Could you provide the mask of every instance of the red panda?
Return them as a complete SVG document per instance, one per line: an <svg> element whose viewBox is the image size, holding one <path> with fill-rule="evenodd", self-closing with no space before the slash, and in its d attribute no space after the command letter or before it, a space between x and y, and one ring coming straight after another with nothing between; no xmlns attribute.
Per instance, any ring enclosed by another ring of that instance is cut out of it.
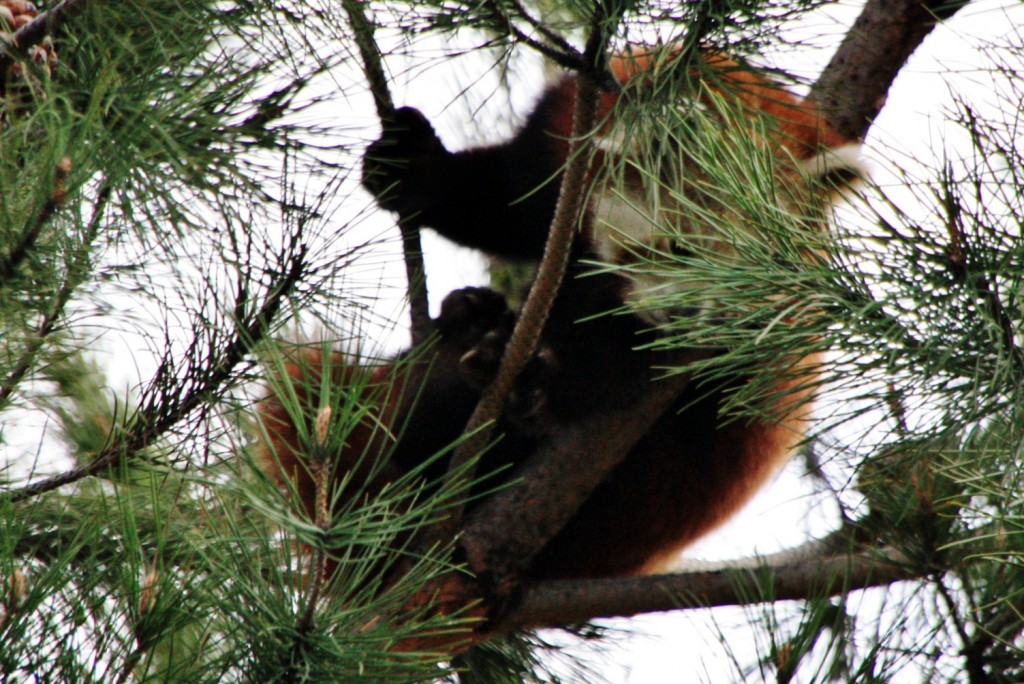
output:
<svg viewBox="0 0 1024 684"><path fill-rule="evenodd" d="M631 314L602 315L643 299L647 290L677 286L663 276L648 278L644 269L617 271L594 266L603 262L628 267L643 250L665 254L690 235L706 235L716 251L735 249L719 227L712 231L682 205L693 202L709 206L719 200L702 195L709 179L700 169L686 177L697 151L666 146L657 150L659 175L656 183L630 160L642 153L614 114L633 91L656 81L651 74L670 65L674 58L633 51L611 59L611 69L624 89L601 95L596 151L588 208L541 340L542 352L531 362L498 426L505 436L488 454L484 469L522 464L551 427L576 421L600 411L634 405L656 379L650 343L658 339L657 323L664 315L641 307ZM784 421L726 418L719 414L724 398L750 378L694 382L659 419L529 567L530 579L608 577L653 573L665 567L681 549L729 518L780 468L803 435L804 409L791 413ZM422 113L404 107L364 156L363 183L384 209L399 211L458 243L509 259L536 260L540 258L555 205L562 166L566 160L576 82L570 74L546 90L518 133L505 143L457 152L447 151ZM352 434L338 459L343 471L369 446L387 455L387 467L374 476L379 484L411 469L458 437L499 357L515 319L501 296L485 288L467 288L448 295L435 322L437 342L408 370L399 392L388 391L388 366L368 371L336 361L333 381L343 384L352 373L374 372L379 391L372 420L397 437L389 443L378 436ZM765 118L756 124L757 144L771 153L773 182L785 190L782 211L800 211L833 188L824 178L856 175L855 141L843 140L827 127L813 101L799 99L771 81L717 54L708 54L699 72L705 77L677 96L679 105L707 113L708 121L732 125L735 111ZM278 478L292 478L309 506L310 485L294 423L273 394L259 407L269 434L267 469ZM779 378L772 396L780 412L808 392L791 373ZM826 225L826 204L806 213L808 222ZM743 225L736 230L757 230L754 218L724 216ZM730 207L712 206L727 215ZM307 358L314 367L323 359Z"/></svg>

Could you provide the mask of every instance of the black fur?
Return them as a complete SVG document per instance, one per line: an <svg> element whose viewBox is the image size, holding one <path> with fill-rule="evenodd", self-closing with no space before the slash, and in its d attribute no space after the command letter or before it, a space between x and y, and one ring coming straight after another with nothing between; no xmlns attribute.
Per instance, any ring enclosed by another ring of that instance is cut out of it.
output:
<svg viewBox="0 0 1024 684"><path fill-rule="evenodd" d="M433 229L457 243L510 259L533 260L541 256L556 202L565 140L546 131L537 115L513 140L505 144L452 153L445 149L429 122L418 110L406 107L396 111L394 122L387 126L381 138L366 150L362 182L383 208L414 216L419 224ZM554 90L538 106L539 113L556 107L561 99Z"/></svg>

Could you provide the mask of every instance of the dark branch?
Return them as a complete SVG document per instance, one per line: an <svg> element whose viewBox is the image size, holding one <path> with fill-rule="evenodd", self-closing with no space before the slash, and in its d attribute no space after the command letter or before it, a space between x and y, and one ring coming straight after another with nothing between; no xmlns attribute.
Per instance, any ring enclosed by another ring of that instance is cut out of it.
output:
<svg viewBox="0 0 1024 684"><path fill-rule="evenodd" d="M831 126L847 139L862 139L884 104L889 90L896 76L907 60L939 21L950 18L970 0L869 0L862 12L816 83L814 91Z"/></svg>
<svg viewBox="0 0 1024 684"><path fill-rule="evenodd" d="M8 253L0 256L0 283L14 277L25 260L30 254L43 230L66 200L66 182L71 170L71 162L70 158L65 158L55 166L53 189L32 224L18 240Z"/></svg>
<svg viewBox="0 0 1024 684"><path fill-rule="evenodd" d="M766 601L801 600L846 593L850 591L888 585L894 582L920 578L920 569L909 564L896 552L891 550L886 553L858 553L801 560L792 564L751 569L733 569L631 578L549 581L525 589L520 603L497 627L497 631L571 624L602 617L630 616L644 613L693 608L750 605Z"/></svg>
<svg viewBox="0 0 1024 684"><path fill-rule="evenodd" d="M51 307L42 317L34 333L11 370L0 386L0 408L5 407L21 382L33 368L38 354L46 341L56 328L57 322L63 314L66 306L75 290L80 283L80 278L75 275L76 269L68 269L68 274L53 298ZM65 197L64 181L70 168L70 161L64 160L58 166L54 189L35 224L38 229L49 220L64 201ZM91 245L98 233L101 217L110 195L110 186L103 182L97 195L94 211L85 233L84 245ZM17 270L18 259L12 259L3 263ZM91 254L91 250L84 250L84 254Z"/></svg>
<svg viewBox="0 0 1024 684"><path fill-rule="evenodd" d="M687 373L653 383L651 392L637 405L625 410L607 412L566 427L555 434L531 456L529 464L516 484L494 495L476 509L467 522L461 542L473 571L500 587L520 576L543 546L561 529L609 472L621 461L637 441L645 434L690 382ZM686 359L676 359L677 366L696 359L699 354L693 353Z"/></svg>
<svg viewBox="0 0 1024 684"><path fill-rule="evenodd" d="M487 4L495 18L513 37L551 60L556 64L569 70L578 72L584 70L587 65L585 57L561 36L547 28L542 22L531 16L519 2L515 2L515 8L520 18L540 33L548 42L539 41L525 33L515 25L514 19L504 12L497 2L491 1Z"/></svg>
<svg viewBox="0 0 1024 684"><path fill-rule="evenodd" d="M411 341L414 346L424 342L432 329L429 311L429 303L420 233L420 224L414 217L399 213L398 224L402 240L404 261L406 272L411 321ZM348 17L362 62L363 70L373 98L378 116L384 126L393 121L395 108L384 69L380 50L375 41L373 24L367 19L362 0L344 0L343 6Z"/></svg>
<svg viewBox="0 0 1024 684"><path fill-rule="evenodd" d="M69 275L61 284L54 296L49 310L43 315L14 366L0 386L0 407L5 407L21 382L33 368L39 352L56 327L57 322L63 314L66 306L78 284L78 280Z"/></svg>

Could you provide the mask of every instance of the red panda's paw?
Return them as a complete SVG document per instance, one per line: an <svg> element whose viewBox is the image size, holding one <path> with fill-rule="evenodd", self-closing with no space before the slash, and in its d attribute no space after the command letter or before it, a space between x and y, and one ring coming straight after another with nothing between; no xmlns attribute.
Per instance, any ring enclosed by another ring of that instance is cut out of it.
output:
<svg viewBox="0 0 1024 684"><path fill-rule="evenodd" d="M449 154L437 136L431 124L421 112L411 107L404 107L395 111L393 119L384 123L381 137L366 148L363 163L362 184L376 199L381 207L387 210L412 213L423 208L425 202L429 201L429 181L431 173L437 173L438 162Z"/></svg>
<svg viewBox="0 0 1024 684"><path fill-rule="evenodd" d="M458 365L459 375L472 387L481 389L490 383L496 373L515 322L515 317L501 294L486 288L465 288L451 292L443 301L440 315L437 320L442 346L459 354Z"/></svg>
<svg viewBox="0 0 1024 684"><path fill-rule="evenodd" d="M458 360L458 370L463 379L473 388L483 388L493 379L508 339L515 324L515 315L508 307L505 298L500 294L487 288L470 287L454 291L446 297L441 306L441 312L436 322L440 337L439 347L443 353L454 354Z"/></svg>
<svg viewBox="0 0 1024 684"><path fill-rule="evenodd" d="M456 354L458 359L458 373L466 384L481 391L492 382L497 372L516 321L515 314L508 308L505 297L491 289L471 287L453 291L444 299L436 323L440 335L439 350L443 355ZM540 433L546 424L549 389L558 373L559 367L557 356L551 347L542 343L521 372L506 403L506 417L525 433Z"/></svg>
<svg viewBox="0 0 1024 684"><path fill-rule="evenodd" d="M459 372L461 376L470 387L481 390L491 383L496 375L508 341L510 332L500 328L488 332L480 339L478 343L459 358Z"/></svg>
<svg viewBox="0 0 1024 684"><path fill-rule="evenodd" d="M436 320L436 325L444 345L463 344L467 350L476 344L488 332L499 330L506 331L506 338L515 323L515 315L508 307L505 297L496 291L489 288L479 287L467 287L452 291L446 296L441 305L440 313Z"/></svg>

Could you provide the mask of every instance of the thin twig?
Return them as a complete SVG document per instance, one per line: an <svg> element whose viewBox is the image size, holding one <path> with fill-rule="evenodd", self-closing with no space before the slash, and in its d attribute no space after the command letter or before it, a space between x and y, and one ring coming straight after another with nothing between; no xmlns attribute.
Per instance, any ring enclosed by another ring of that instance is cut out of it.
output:
<svg viewBox="0 0 1024 684"><path fill-rule="evenodd" d="M53 304L43 317L20 357L0 386L0 408L5 407L19 384L33 366L37 355L44 342L54 330L56 323L79 283L70 268L64 282L53 298ZM58 166L53 190L33 228L37 233L56 212L66 199L65 181L70 169L70 160L64 159ZM109 196L109 186L100 189L96 208L86 232L85 242L90 243L95 237L99 223L99 218ZM14 258L2 263L16 269L20 259Z"/></svg>
<svg viewBox="0 0 1024 684"><path fill-rule="evenodd" d="M403 253L407 279L411 321L411 337L413 345L418 345L425 341L431 329L428 294L426 285L424 261L420 237L420 225L416 217L399 212L398 223L402 239ZM395 108L381 58L381 52L374 38L374 26L364 12L364 3L359 0L343 0L343 6L348 17L361 58L364 72L382 126L386 127L394 118Z"/></svg>
<svg viewBox="0 0 1024 684"><path fill-rule="evenodd" d="M114 684L124 684L132 678L136 673L136 669L139 663L146 652L146 649L140 646L127 655L117 677Z"/></svg>
<svg viewBox="0 0 1024 684"><path fill-rule="evenodd" d="M39 351L50 334L54 331L56 323L59 319L78 284L78 280L68 275L55 295L49 311L44 314L31 337L27 342L24 350L19 359L0 387L0 408L5 407L21 381L32 367Z"/></svg>
<svg viewBox="0 0 1024 684"><path fill-rule="evenodd" d="M541 22L529 15L519 2L514 3L521 17L530 25L539 31L552 45L539 41L525 33L516 26L512 18L505 14L496 2L490 0L487 4L494 16L505 26L506 30L518 40L559 65L574 72L580 72L586 70L589 66L584 56L562 37L549 29Z"/></svg>
<svg viewBox="0 0 1024 684"><path fill-rule="evenodd" d="M569 142L568 163L564 172L554 215L537 274L505 350L495 378L484 392L468 422L465 431L469 436L455 450L449 468L449 473L463 473L469 461L484 450L491 438L494 425L517 378L535 351L556 294L563 280L571 249L586 203L586 184L593 156L591 152L592 141L589 135L596 123L597 102L599 93L594 74L603 70L592 68L578 73L572 132ZM588 41L587 58L591 65L604 63L602 57L606 44L605 33L597 25ZM462 510L458 507L449 520L456 530L461 522Z"/></svg>
<svg viewBox="0 0 1024 684"><path fill-rule="evenodd" d="M542 34L545 38L558 48L566 53L576 55L581 63L583 62L583 55L578 53L573 47L570 42L556 32L552 30L544 23L531 15L519 0L513 0L512 5L523 19L532 27ZM492 1L491 5L498 11L496 5Z"/></svg>
<svg viewBox="0 0 1024 684"><path fill-rule="evenodd" d="M307 634L315 625L315 610L327 580L327 549L324 542L331 525L330 494L333 470L333 459L327 444L327 439L332 408L325 406L318 413L314 428L315 449L310 465L315 479L315 521L321 537L314 550L311 564L312 570L305 607L297 623L297 631L301 634Z"/></svg>
<svg viewBox="0 0 1024 684"><path fill-rule="evenodd" d="M1003 305L996 281L982 270L975 275L967 256L968 252L961 217L962 205L959 198L952 192L955 185L952 178L952 170L946 169L947 178L943 183L945 191L939 196L946 214L946 226L951 239L947 255L947 263L954 277L974 288L982 295L988 314L999 330L1001 343L1005 351L1009 354L1018 370L1024 369L1024 354L1017 342L1016 322Z"/></svg>

